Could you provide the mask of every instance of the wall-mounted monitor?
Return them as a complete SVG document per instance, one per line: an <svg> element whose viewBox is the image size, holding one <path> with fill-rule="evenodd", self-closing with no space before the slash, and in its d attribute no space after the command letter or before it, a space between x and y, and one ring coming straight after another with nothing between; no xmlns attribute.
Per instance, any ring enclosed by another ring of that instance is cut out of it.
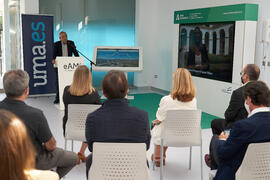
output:
<svg viewBox="0 0 270 180"><path fill-rule="evenodd" d="M104 46L98 46L94 48L93 58L93 62L97 65L93 65L93 70L98 71L99 71L120 70L128 72L139 71L141 71L143 67L142 66L142 49L139 47L128 47L120 46L122 47Z"/></svg>
<svg viewBox="0 0 270 180"><path fill-rule="evenodd" d="M194 76L216 80L232 83L234 48L235 22L219 22L217 23L207 23L185 24L180 24L179 27L178 66L187 68L191 73Z"/></svg>

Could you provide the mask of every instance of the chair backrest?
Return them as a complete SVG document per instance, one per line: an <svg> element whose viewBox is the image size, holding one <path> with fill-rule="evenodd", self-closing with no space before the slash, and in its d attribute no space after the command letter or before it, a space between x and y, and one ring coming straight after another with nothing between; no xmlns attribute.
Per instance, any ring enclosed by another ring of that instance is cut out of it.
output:
<svg viewBox="0 0 270 180"><path fill-rule="evenodd" d="M68 107L68 118L66 126L66 132L65 139L70 140L86 141L85 134L85 125L86 119L88 114L94 111L100 107L102 105L84 104L69 104Z"/></svg>
<svg viewBox="0 0 270 180"><path fill-rule="evenodd" d="M168 110L166 116L166 117L162 123L164 123L163 126L164 127L161 134L161 138L162 138L165 146L180 147L193 146L197 146L201 145L201 110Z"/></svg>
<svg viewBox="0 0 270 180"><path fill-rule="evenodd" d="M89 175L88 179L91 180L150 180L149 170L147 167L146 146L145 143L97 143L97 142L93 144L93 158L91 167L89 171Z"/></svg>
<svg viewBox="0 0 270 180"><path fill-rule="evenodd" d="M266 143L255 143L249 144L248 148L245 155L242 163L235 175L236 179L237 180L244 180L265 179L270 179L270 142Z"/></svg>

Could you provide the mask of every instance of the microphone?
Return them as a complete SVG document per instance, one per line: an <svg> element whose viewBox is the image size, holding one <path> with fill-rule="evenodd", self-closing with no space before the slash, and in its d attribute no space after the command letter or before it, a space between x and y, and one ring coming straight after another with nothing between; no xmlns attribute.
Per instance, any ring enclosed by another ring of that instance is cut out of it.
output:
<svg viewBox="0 0 270 180"><path fill-rule="evenodd" d="M72 49L76 51L89 61L91 66L91 73L92 71L92 65L96 65L93 61L88 58L82 53L77 49L76 50L76 46L74 45L75 44L69 41L67 43Z"/></svg>

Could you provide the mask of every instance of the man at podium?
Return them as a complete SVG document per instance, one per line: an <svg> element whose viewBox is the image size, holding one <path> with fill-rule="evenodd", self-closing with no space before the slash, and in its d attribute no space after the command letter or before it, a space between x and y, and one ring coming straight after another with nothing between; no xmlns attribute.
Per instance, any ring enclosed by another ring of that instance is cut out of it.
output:
<svg viewBox="0 0 270 180"><path fill-rule="evenodd" d="M76 47L73 41L67 40L67 36L66 32L62 31L59 33L59 37L60 41L55 42L54 45L54 50L52 64L54 64L54 69L56 73L56 95L55 99L54 104L58 104L59 102L59 95L58 78L58 69L56 65L55 64L55 60L57 56L71 56L73 55L77 57L79 56L78 52L76 49Z"/></svg>

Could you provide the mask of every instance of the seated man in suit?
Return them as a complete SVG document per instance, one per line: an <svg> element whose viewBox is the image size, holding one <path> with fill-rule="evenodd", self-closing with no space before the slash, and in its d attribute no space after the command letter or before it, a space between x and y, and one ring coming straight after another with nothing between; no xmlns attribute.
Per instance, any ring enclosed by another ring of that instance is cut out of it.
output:
<svg viewBox="0 0 270 180"><path fill-rule="evenodd" d="M6 72L3 78L3 84L6 96L7 96L4 100L0 102L0 109L4 109L9 111L13 113L23 121L27 129L27 131L35 148L36 154L36 169L49 170L55 168L60 178L64 177L77 163L79 159L76 153L64 150L60 148L56 147L56 143L55 139L52 134L48 124L47 120L42 111L36 108L30 106L25 103L29 93L29 77L26 71L20 70L12 70L7 72Z"/></svg>
<svg viewBox="0 0 270 180"><path fill-rule="evenodd" d="M55 42L54 45L53 57L52 64L55 64L55 60L57 56L72 56L72 54L77 57L79 56L78 52L76 49L75 45L73 41L67 40L67 36L66 32L61 31L59 34L59 37L60 41ZM54 103L54 104L58 104L59 102L59 96L58 79L58 68L54 66L54 69L56 73L56 97Z"/></svg>
<svg viewBox="0 0 270 180"><path fill-rule="evenodd" d="M135 107L129 106L129 102L125 97L128 92L128 82L124 73L120 71L110 70L104 77L102 82L102 86L103 94L107 99L101 107L92 113L88 115L86 122L86 138L90 152L92 152L94 142L111 142L134 143L145 143L148 151L151 137L148 117L148 113ZM92 161L92 154L90 154L87 159L86 166L87 166L86 171L87 177Z"/></svg>
<svg viewBox="0 0 270 180"><path fill-rule="evenodd" d="M270 142L270 112L269 108L270 102L270 90L264 82L260 81L251 82L244 86L243 94L245 101L245 107L249 113L248 118L242 120L235 123L232 128L229 135L222 132L218 138L215 142L216 148L216 152L220 160L220 163L214 180L235 180L235 174L242 162L246 151L249 144L251 143Z"/></svg>
<svg viewBox="0 0 270 180"><path fill-rule="evenodd" d="M218 135L226 129L230 129L233 125L234 123L247 117L248 114L244 106L244 99L242 91L243 91L244 86L250 82L251 81L257 81L259 77L260 73L260 71L259 67L254 64L247 64L243 69L240 74L241 76L241 81L243 85L243 86L233 91L231 97L229 104L229 105L226 110L224 115L226 119L215 119L211 122L211 126L213 135ZM212 169L217 169L219 163L215 153L215 146L213 142L213 137L210 144L210 155L206 154L205 157L206 164Z"/></svg>

